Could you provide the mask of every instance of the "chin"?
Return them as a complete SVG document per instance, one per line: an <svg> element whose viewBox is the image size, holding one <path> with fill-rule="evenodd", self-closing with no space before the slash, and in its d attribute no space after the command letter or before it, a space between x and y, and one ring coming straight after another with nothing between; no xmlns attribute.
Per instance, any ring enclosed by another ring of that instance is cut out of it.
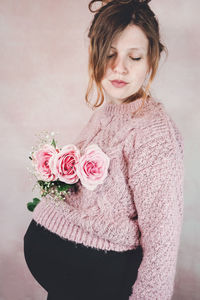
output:
<svg viewBox="0 0 200 300"><path fill-rule="evenodd" d="M121 101L127 96L121 95L118 94L120 93L116 94L118 93L114 94L107 94L107 98L110 99L114 99L118 101Z"/></svg>
<svg viewBox="0 0 200 300"><path fill-rule="evenodd" d="M110 93L106 93L108 96L109 97L120 100L122 100L130 96L132 94L128 93L125 93L121 92L120 94L120 91L116 91L112 93L108 92Z"/></svg>

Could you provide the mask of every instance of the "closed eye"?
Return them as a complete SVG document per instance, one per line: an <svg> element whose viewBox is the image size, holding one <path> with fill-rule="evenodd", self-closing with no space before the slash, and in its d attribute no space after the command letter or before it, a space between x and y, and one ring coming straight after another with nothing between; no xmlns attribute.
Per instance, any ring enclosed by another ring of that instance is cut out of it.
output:
<svg viewBox="0 0 200 300"><path fill-rule="evenodd" d="M110 58L114 56L114 54L107 56L107 58Z"/></svg>
<svg viewBox="0 0 200 300"><path fill-rule="evenodd" d="M141 57L137 58L135 58L129 57L133 60L136 60L137 61L141 59Z"/></svg>
<svg viewBox="0 0 200 300"><path fill-rule="evenodd" d="M131 57L130 56L131 60L137 61L141 60L141 57L135 58ZM116 54L113 54L106 57L109 59L111 58Z"/></svg>

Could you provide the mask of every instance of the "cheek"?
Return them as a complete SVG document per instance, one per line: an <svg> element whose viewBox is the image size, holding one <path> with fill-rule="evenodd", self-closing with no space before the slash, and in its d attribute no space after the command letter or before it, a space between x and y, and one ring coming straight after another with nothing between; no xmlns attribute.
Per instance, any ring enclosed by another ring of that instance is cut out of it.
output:
<svg viewBox="0 0 200 300"><path fill-rule="evenodd" d="M101 83L103 88L106 88L108 85L109 84L108 81L111 77L112 76L112 72L110 68L107 68L107 69L105 73L103 78L102 79Z"/></svg>
<svg viewBox="0 0 200 300"><path fill-rule="evenodd" d="M132 70L131 71L131 72L133 76L136 80L144 82L143 81L145 80L148 69L148 68L145 64L143 65L139 65L133 66Z"/></svg>
<svg viewBox="0 0 200 300"><path fill-rule="evenodd" d="M144 82L146 76L146 72L145 71L143 72L139 72L137 77L139 82L142 83Z"/></svg>
<svg viewBox="0 0 200 300"><path fill-rule="evenodd" d="M105 75L101 82L102 88L105 90L107 90L108 86L108 81L105 79L107 79Z"/></svg>
<svg viewBox="0 0 200 300"><path fill-rule="evenodd" d="M108 78L111 74L112 73L111 68L107 68L104 76L103 79L106 78Z"/></svg>

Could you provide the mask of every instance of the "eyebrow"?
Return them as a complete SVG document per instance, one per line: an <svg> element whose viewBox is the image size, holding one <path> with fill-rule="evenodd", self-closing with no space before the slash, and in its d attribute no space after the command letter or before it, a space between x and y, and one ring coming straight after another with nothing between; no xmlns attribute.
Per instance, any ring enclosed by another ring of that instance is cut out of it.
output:
<svg viewBox="0 0 200 300"><path fill-rule="evenodd" d="M142 47L138 48L136 47L134 47L132 48L127 49L130 50L146 50ZM115 47L111 46L111 48L117 49Z"/></svg>

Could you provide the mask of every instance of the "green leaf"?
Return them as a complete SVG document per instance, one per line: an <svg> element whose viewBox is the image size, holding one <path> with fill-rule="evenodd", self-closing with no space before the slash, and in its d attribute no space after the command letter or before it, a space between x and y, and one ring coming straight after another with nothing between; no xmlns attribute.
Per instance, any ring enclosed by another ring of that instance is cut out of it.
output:
<svg viewBox="0 0 200 300"><path fill-rule="evenodd" d="M38 183L42 188L43 189L46 191L50 191L49 190L53 185L54 187L54 182L48 181L50 182L46 182L42 180L39 180L37 181Z"/></svg>
<svg viewBox="0 0 200 300"><path fill-rule="evenodd" d="M53 139L51 144L56 148L56 143L54 139Z"/></svg>
<svg viewBox="0 0 200 300"><path fill-rule="evenodd" d="M69 187L67 186L58 186L58 191L60 192L64 191L68 191L69 189Z"/></svg>
<svg viewBox="0 0 200 300"><path fill-rule="evenodd" d="M66 183L58 180L53 182L55 183L54 184L57 188L59 192L66 191L68 191L69 187L70 189L72 185Z"/></svg>
<svg viewBox="0 0 200 300"><path fill-rule="evenodd" d="M40 201L41 200L37 198L33 198L33 204L37 205Z"/></svg>
<svg viewBox="0 0 200 300"><path fill-rule="evenodd" d="M41 197L45 197L48 193L49 192L43 192L41 195Z"/></svg>
<svg viewBox="0 0 200 300"><path fill-rule="evenodd" d="M54 184L57 186L66 186L70 187L75 184L68 184L62 181L58 180L53 182L55 183Z"/></svg>
<svg viewBox="0 0 200 300"><path fill-rule="evenodd" d="M27 207L29 211L34 211L35 207L36 206L32 203L34 202L29 202L28 204L27 202Z"/></svg>
<svg viewBox="0 0 200 300"><path fill-rule="evenodd" d="M40 186L44 187L46 185L45 182L46 181L40 180L37 181Z"/></svg>
<svg viewBox="0 0 200 300"><path fill-rule="evenodd" d="M33 211L34 211L35 208L40 201L41 200L37 198L33 198L33 202L31 202L27 203L27 206L28 210Z"/></svg>

